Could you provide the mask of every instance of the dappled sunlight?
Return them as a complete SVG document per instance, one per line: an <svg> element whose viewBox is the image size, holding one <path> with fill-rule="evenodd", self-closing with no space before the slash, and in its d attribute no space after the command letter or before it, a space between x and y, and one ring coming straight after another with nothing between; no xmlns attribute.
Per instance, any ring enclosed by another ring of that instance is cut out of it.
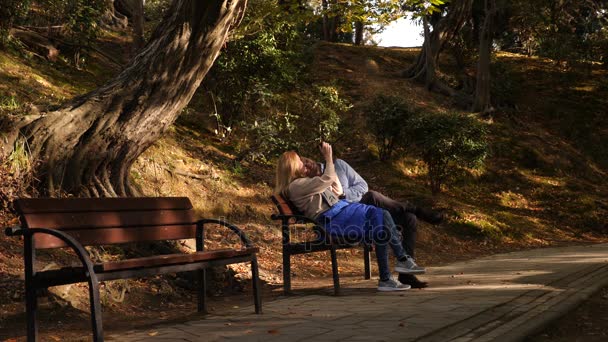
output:
<svg viewBox="0 0 608 342"><path fill-rule="evenodd" d="M24 105L27 103L32 103L46 105L50 103L59 103L74 96L79 95L89 89L82 89L83 85L76 82L70 82L61 71L45 64L37 65L32 61L33 66L26 64L12 56L0 51L0 97L5 93L11 93L19 104ZM91 79L91 74L87 73L81 73L79 77ZM95 84L89 84L90 87Z"/></svg>
<svg viewBox="0 0 608 342"><path fill-rule="evenodd" d="M518 209L531 209L531 205L525 196L521 194L512 192L510 191L503 191L497 194L496 195L500 202L500 204L506 207Z"/></svg>
<svg viewBox="0 0 608 342"><path fill-rule="evenodd" d="M432 291L435 292L446 293L454 291L490 291L494 292L509 291L515 291L536 290L540 289L548 291L564 291L563 289L548 287L541 284L513 284L497 283L495 284L490 284L478 285L474 284L468 285L457 285L453 286L445 285L433 286Z"/></svg>
<svg viewBox="0 0 608 342"><path fill-rule="evenodd" d="M534 173L528 170L522 169L518 171L528 180L533 183L540 185L547 185L555 187L564 187L566 184L566 180L562 177L558 177L542 176Z"/></svg>
<svg viewBox="0 0 608 342"><path fill-rule="evenodd" d="M586 92L592 92L596 91L596 87L592 85L588 85L586 86L577 86L571 87L572 90Z"/></svg>
<svg viewBox="0 0 608 342"><path fill-rule="evenodd" d="M399 159L395 162L395 166L404 176L413 178L422 177L426 176L427 172L427 168L425 164L420 160L410 157L404 157Z"/></svg>

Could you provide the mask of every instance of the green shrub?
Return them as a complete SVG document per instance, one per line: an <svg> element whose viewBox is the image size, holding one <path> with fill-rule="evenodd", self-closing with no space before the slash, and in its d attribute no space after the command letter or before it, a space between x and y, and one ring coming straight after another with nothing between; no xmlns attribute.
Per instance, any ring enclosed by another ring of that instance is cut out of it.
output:
<svg viewBox="0 0 608 342"><path fill-rule="evenodd" d="M206 91L211 92L217 101L217 111L221 113L224 126L234 126L244 120L250 122L267 106L269 101L276 100L276 94L294 89L300 80L309 61L309 57L306 53L306 38L293 20L272 1L254 0L249 6L242 24L237 28L231 39L214 64L203 84Z"/></svg>
<svg viewBox="0 0 608 342"><path fill-rule="evenodd" d="M450 179L450 176L465 168L477 168L481 167L488 153L487 136L487 131L483 123L472 117L455 114L425 114L412 119L408 129L408 134L412 135L414 150L427 166L431 189L434 194L441 192L441 185Z"/></svg>
<svg viewBox="0 0 608 342"><path fill-rule="evenodd" d="M340 95L336 88L329 86L316 86L309 90L300 90L298 94L277 95L275 101L284 105L285 111L273 112L257 118L253 123L244 126L247 141L240 158L263 162L268 162L274 157L287 150L297 150L305 155L311 155L316 152L318 142L322 140L332 142L336 137L340 123L340 115L352 108Z"/></svg>
<svg viewBox="0 0 608 342"><path fill-rule="evenodd" d="M16 0L3 0L0 6L0 48L8 45L10 41L10 30L12 26L26 15L29 9L30 1Z"/></svg>
<svg viewBox="0 0 608 342"><path fill-rule="evenodd" d="M379 95L373 99L371 103L364 109L370 131L375 136L379 151L379 156L381 160L386 160L390 159L394 149L406 143L405 128L408 124L408 120L412 118L415 112L413 108L401 97L389 95Z"/></svg>

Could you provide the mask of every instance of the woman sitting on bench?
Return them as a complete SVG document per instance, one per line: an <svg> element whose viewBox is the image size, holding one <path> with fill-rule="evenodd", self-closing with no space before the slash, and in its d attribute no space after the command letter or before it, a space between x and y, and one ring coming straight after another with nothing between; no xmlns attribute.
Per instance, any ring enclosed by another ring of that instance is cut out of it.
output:
<svg viewBox="0 0 608 342"><path fill-rule="evenodd" d="M349 241L368 242L373 241L376 247L376 253L380 276L378 291L398 291L410 289L410 285L401 284L398 280L392 277L389 269L387 244L390 246L397 260L395 268L396 273L417 274L424 273L425 269L417 265L411 257L406 254L401 244L399 233L389 212L380 208L359 203L350 203L338 198L344 192L335 172L332 154L332 147L327 143L321 143L320 149L326 163L325 171L321 176L311 177L306 177L306 167L296 152L289 151L282 154L277 164L275 193L280 194L289 199L301 211L308 217L319 223L331 237L345 239Z"/></svg>

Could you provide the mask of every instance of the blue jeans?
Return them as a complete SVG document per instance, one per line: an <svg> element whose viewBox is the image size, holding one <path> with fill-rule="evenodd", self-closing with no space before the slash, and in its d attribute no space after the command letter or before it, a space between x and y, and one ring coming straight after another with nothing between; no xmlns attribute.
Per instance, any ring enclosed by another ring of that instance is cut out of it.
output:
<svg viewBox="0 0 608 342"><path fill-rule="evenodd" d="M401 235L397 229L392 217L387 210L383 210L384 233L387 235L385 239L381 239L381 241L374 241L378 266L379 270L380 280L384 281L389 279L391 275L391 272L389 268L387 243L391 248L393 253L397 259L407 256L401 243Z"/></svg>

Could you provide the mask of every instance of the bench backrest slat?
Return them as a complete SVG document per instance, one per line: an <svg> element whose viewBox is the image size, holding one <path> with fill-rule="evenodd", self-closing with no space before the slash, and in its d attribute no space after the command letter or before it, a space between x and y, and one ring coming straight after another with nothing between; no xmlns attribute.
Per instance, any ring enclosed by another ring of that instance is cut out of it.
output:
<svg viewBox="0 0 608 342"><path fill-rule="evenodd" d="M131 211L160 210L164 209L171 210L192 210L192 205L190 201L187 197L164 197L160 198L150 197L132 197L128 198L29 198L17 199L15 202L15 209L21 214L34 213L83 212L108 211Z"/></svg>
<svg viewBox="0 0 608 342"><path fill-rule="evenodd" d="M44 199L20 199L15 202L15 207L20 215L21 223L24 228L50 228L64 231L75 238L83 245L94 245L113 244L142 241L181 239L193 238L195 234L194 215L191 204L188 198L114 198ZM35 234L35 248L53 248L66 246L61 240L45 234Z"/></svg>
<svg viewBox="0 0 608 342"><path fill-rule="evenodd" d="M284 215L301 215L300 211L289 201L285 199L282 195L272 195L272 199L276 206L279 211L279 214Z"/></svg>

